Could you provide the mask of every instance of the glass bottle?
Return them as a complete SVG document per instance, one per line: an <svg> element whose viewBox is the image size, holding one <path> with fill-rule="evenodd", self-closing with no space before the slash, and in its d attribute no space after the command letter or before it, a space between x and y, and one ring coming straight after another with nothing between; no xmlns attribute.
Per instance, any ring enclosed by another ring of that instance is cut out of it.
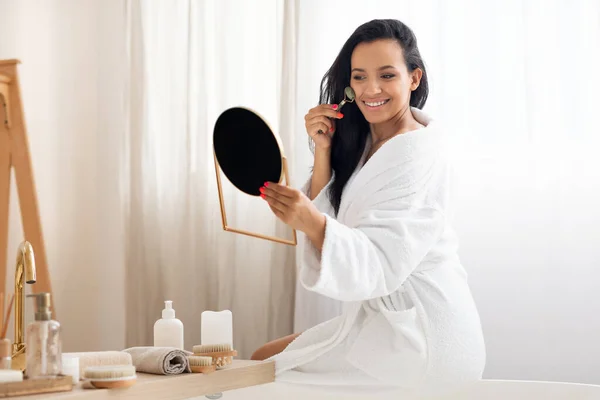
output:
<svg viewBox="0 0 600 400"><path fill-rule="evenodd" d="M37 309L35 316L35 320L28 325L26 332L26 374L29 379L58 377L62 372L62 360L61 327L59 322L52 319L52 315L50 309L50 293L40 293L38 294L28 295L28 297L36 297Z"/></svg>

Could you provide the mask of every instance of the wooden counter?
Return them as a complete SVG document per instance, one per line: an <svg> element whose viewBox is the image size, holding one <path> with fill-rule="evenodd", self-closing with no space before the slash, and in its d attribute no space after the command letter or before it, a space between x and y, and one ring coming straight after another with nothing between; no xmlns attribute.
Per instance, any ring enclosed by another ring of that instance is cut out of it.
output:
<svg viewBox="0 0 600 400"><path fill-rule="evenodd" d="M138 373L136 384L129 388L123 389L81 389L81 382L69 392L64 392L12 397L12 399L25 399L29 400L42 399L76 400L83 399L97 400L108 399L142 399L146 400L157 399L172 400L179 399L188 399L215 393L273 382L275 377L274 362L247 361L234 359L232 365L223 370L219 370L210 374L190 373L169 376Z"/></svg>

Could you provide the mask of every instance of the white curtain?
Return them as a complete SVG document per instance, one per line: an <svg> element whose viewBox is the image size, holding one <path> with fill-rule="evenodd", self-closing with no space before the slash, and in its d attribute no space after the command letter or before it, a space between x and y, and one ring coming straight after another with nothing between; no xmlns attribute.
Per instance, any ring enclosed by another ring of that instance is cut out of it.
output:
<svg viewBox="0 0 600 400"><path fill-rule="evenodd" d="M486 377L513 379L540 379L600 383L598 368L600 320L594 317L600 310L596 284L600 279L600 157L600 118L600 0L519 0L497 1L462 0L449 2L440 0L401 1L383 0L369 2L350 0L343 3L303 0L299 12L298 84L297 113L299 117L316 103L320 79L351 32L360 24L374 18L397 18L415 30L430 78L431 93L425 110L445 124L456 145L455 226L461 238L460 254L470 277L471 286L481 313L488 350ZM340 311L337 302L317 297L298 286L296 305L296 328L306 328ZM304 146L303 121L297 118L296 173L307 176L311 156Z"/></svg>
<svg viewBox="0 0 600 400"><path fill-rule="evenodd" d="M295 275L293 259L294 247L223 231L212 152L212 130L219 113L232 106L243 106L258 110L281 137L285 150L292 150L293 136L289 121L294 121L293 43L294 39L293 3L268 0L249 2L197 1L128 1L130 48L130 106L131 123L126 156L128 205L127 234L127 343L131 345L152 344L152 325L159 316L165 299L172 299L177 316L185 322L185 343L187 348L200 343L200 317L202 311L230 309L233 314L234 344L241 357L249 357L251 352L267 341L291 332ZM235 190L222 174L223 187L229 225L246 230L291 238L291 232L279 223L262 199L250 197Z"/></svg>

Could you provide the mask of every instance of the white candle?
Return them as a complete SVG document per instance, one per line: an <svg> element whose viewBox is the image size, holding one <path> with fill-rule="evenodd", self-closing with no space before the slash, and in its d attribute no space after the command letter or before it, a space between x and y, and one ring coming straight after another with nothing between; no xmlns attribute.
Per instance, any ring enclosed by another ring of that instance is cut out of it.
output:
<svg viewBox="0 0 600 400"><path fill-rule="evenodd" d="M230 344L233 349L232 315L231 310L224 310L219 312L213 311L204 311L201 315L201 345L216 344Z"/></svg>

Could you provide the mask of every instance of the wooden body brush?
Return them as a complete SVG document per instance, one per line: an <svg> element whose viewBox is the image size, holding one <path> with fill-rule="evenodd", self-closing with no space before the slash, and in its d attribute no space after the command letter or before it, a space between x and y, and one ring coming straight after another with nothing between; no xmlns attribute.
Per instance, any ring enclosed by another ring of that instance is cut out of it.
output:
<svg viewBox="0 0 600 400"><path fill-rule="evenodd" d="M212 358L212 362L216 367L218 369L222 368L232 363L233 357L237 355L237 351L232 349L232 346L229 344L215 344L211 345L197 345L193 346L193 350L194 356L203 356Z"/></svg>
<svg viewBox="0 0 600 400"><path fill-rule="evenodd" d="M135 384L137 376L135 366L131 365L106 365L102 366L91 366L86 368L84 372L84 377L94 388L103 389L127 388Z"/></svg>
<svg viewBox="0 0 600 400"><path fill-rule="evenodd" d="M216 371L216 365L213 364L213 358L209 356L202 356L192 355L188 357L190 368L193 373L210 373Z"/></svg>

